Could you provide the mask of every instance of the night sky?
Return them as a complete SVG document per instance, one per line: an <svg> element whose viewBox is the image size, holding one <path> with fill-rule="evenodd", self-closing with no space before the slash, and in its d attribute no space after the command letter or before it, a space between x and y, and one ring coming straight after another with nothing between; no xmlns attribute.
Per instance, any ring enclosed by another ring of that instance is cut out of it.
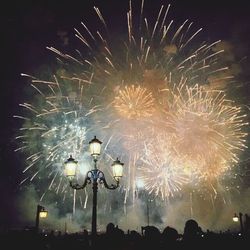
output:
<svg viewBox="0 0 250 250"><path fill-rule="evenodd" d="M22 164L20 156L13 151L16 147L13 137L20 125L17 120L12 117L18 113L18 104L24 100L26 82L21 73L33 74L43 65L55 63L55 55L45 47L53 46L66 52L72 52L78 45L74 36L74 28L79 27L82 20L89 20L87 25L95 27L93 16L93 6L98 6L107 20L120 20L120 16L124 15L128 5L126 0L89 0L53 1L47 0L25 1L7 1L1 8L0 22L1 32L1 96L0 165L0 188L1 192L0 221L0 229L15 226L19 211L16 205L20 190L18 184L22 178ZM160 5L171 3L171 15L173 19L180 23L187 19L192 20L197 28L202 27L204 40L224 40L231 43L238 56L234 59L243 67L239 76L246 87L250 84L249 62L250 50L250 3L244 0L234 1L203 1L191 0L187 1L175 0L170 1L150 0L145 0L145 11L149 17L151 9L159 10ZM119 21L117 22L108 22L112 31L124 31L126 27ZM245 87L246 92L244 103L249 104L248 98L249 88Z"/></svg>

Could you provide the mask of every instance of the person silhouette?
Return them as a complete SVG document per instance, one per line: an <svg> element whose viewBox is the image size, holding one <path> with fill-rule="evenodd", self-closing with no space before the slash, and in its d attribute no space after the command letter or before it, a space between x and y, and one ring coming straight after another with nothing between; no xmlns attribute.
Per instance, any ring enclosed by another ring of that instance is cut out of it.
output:
<svg viewBox="0 0 250 250"><path fill-rule="evenodd" d="M194 219L191 219L187 220L185 224L183 236L183 240L187 241L191 241L200 239L200 235L201 229L198 224Z"/></svg>

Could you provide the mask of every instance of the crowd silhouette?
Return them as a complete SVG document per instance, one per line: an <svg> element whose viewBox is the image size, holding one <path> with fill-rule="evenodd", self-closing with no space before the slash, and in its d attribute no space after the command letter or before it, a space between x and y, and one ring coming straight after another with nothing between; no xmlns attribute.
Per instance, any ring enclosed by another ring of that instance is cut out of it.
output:
<svg viewBox="0 0 250 250"><path fill-rule="evenodd" d="M202 229L194 219L190 219L186 221L182 235L174 228L167 225L162 232L156 227L150 225L141 227L141 232L134 230L125 232L112 222L108 223L104 232L97 234L94 238L86 229L81 232L71 234L51 231L50 233L39 232L38 234L36 230L8 230L1 232L1 241L3 246L8 250L16 249L33 250L63 250L67 249L74 250L88 250L97 249L122 250L134 250L143 249L147 250L190 249L210 249L222 246L225 249L249 248L250 244L250 231L249 224L246 224L244 232L236 232L234 233L229 230L217 233L208 230L204 232Z"/></svg>

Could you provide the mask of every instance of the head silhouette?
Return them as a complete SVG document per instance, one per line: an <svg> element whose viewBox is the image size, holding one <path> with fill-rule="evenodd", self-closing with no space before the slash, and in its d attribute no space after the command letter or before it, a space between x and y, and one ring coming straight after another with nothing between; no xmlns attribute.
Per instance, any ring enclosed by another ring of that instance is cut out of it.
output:
<svg viewBox="0 0 250 250"><path fill-rule="evenodd" d="M110 222L110 223L107 224L106 229L106 233L113 233L115 229L115 225L114 224Z"/></svg>
<svg viewBox="0 0 250 250"><path fill-rule="evenodd" d="M178 237L178 231L174 228L168 226L163 230L162 235L164 241L176 241Z"/></svg>
<svg viewBox="0 0 250 250"><path fill-rule="evenodd" d="M187 220L185 224L183 237L185 238L183 239L192 239L197 238L199 231L199 226L197 222L195 220L191 219L189 220Z"/></svg>

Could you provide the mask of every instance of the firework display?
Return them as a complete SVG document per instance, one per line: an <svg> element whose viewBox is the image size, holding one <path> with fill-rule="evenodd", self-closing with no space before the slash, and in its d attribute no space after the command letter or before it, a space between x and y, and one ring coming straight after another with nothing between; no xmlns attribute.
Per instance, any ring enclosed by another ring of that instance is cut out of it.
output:
<svg viewBox="0 0 250 250"><path fill-rule="evenodd" d="M187 20L177 27L169 17L170 5L162 6L156 13L154 22L150 24L144 13L144 0L141 0L140 16L134 16L133 1L129 2L129 9L127 14L127 37L109 37L109 28L100 9L94 7L100 27L90 28L87 23L82 22L80 28L75 30L75 36L82 42L83 48L78 48L78 55L72 56L53 47L47 47L57 56L59 63L58 70L44 80L25 74L32 90L30 99L20 104L23 113L14 116L24 121L16 139L19 145L16 151L21 152L26 156L26 167L23 172L25 176L21 184L31 181L40 185L40 198L45 199L47 191L51 191L64 197L71 196L72 192L63 173L63 163L71 154L79 163L82 177L91 168L92 164L88 151L88 142L95 135L103 142L101 158L98 167L108 174L112 171L106 169L117 156L124 162L124 176L121 182L120 194L125 204L129 201L135 202L138 190L142 189L160 200L164 201L185 191L186 187L192 190L209 189L216 190L231 170L236 168L242 152L247 148L246 115L242 108L227 95L227 87L232 81L233 77L221 60L224 51L217 49L220 41L209 42L198 39L202 29L195 29L193 23ZM89 195L85 193L85 207ZM47 187L41 186L41 182L47 182ZM73 192L74 201L77 193Z"/></svg>

